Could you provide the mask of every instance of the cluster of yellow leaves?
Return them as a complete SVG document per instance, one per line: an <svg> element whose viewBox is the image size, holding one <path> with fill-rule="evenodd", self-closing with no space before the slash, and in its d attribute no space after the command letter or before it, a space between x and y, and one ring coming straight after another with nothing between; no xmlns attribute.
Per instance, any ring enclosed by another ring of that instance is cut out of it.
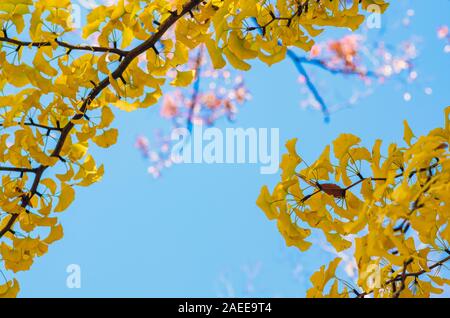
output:
<svg viewBox="0 0 450 318"><path fill-rule="evenodd" d="M349 134L342 134L333 143L334 160L330 159L331 146L327 146L317 161L301 169L302 160L296 151L296 139L286 142L288 153L283 156L280 166L282 170L281 180L271 194L266 186L262 188L257 204L270 220L276 220L280 231L288 246L295 246L304 251L310 248L311 244L308 240L314 230L318 230L337 253L345 251L353 254L358 270L358 278L353 288L340 288L336 273L340 259L334 260L327 269L323 267L311 277L313 286L308 292L309 297L347 297L351 292L360 297L372 294L376 297L426 297L443 291L440 287L450 282L438 274L445 275L445 271L439 271L450 258L450 164L448 147L450 142L450 107L445 110L445 127L432 130L428 135L415 137L406 121L404 127L405 146L389 144L386 155L382 155L382 142L378 139L371 150L361 146L359 137ZM334 280L331 286L327 284Z"/></svg>
<svg viewBox="0 0 450 318"><path fill-rule="evenodd" d="M62 237L62 229L53 213L66 210L75 198L74 186L87 186L101 179L104 166L98 166L88 150L93 143L105 148L114 144L118 137L118 130L110 127L114 118L112 107L127 111L148 107L156 103L162 94L162 88L169 74L175 71L176 76L170 85L188 86L196 76L188 63L190 51L201 45L206 47L216 68L224 67L227 61L236 68L246 70L250 68L248 60L257 58L270 65L285 58L287 45L309 49L323 26L357 27L363 20L362 12L370 4L377 3L383 11L387 5L383 0L325 1L267 0L158 0L152 1L130 0L118 0L116 4L98 6L90 12L82 32L84 39L92 36L98 43L86 45L71 44L66 40L76 38L72 16L72 0L2 0L0 4L0 23L2 27L0 38L0 124L2 129L0 137L0 171L2 175L0 190L0 251L5 269L15 272L29 269L35 258L45 253L49 244ZM291 226L286 211L280 219L293 245L310 234ZM11 281L0 287L0 295L15 295L19 284Z"/></svg>
<svg viewBox="0 0 450 318"><path fill-rule="evenodd" d="M322 33L323 27L332 26L349 28L355 31L365 19L360 9L367 9L369 5L374 4L378 5L380 12L384 12L388 5L384 0L378 0L330 1L326 0L312 1L281 0L273 1L247 0L226 0L217 2L218 10L213 19L214 32L216 45L206 42L207 47L215 66L220 68L225 64L222 53L226 56L227 60L234 68L244 70L251 69L248 60L257 58L269 65L279 62L285 58L287 46L297 47L308 51L314 44L313 38Z"/></svg>

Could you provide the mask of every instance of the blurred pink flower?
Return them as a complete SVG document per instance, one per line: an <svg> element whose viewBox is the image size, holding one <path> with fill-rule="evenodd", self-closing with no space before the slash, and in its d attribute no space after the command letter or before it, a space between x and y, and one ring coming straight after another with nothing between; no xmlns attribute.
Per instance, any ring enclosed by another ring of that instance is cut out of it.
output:
<svg viewBox="0 0 450 318"><path fill-rule="evenodd" d="M221 100L218 98L214 92L210 92L203 94L201 98L201 102L205 104L209 109L215 109L219 108L221 104Z"/></svg>
<svg viewBox="0 0 450 318"><path fill-rule="evenodd" d="M164 95L161 109L160 113L162 117L167 118L171 118L175 117L178 113L178 108L177 103L174 97L170 94L165 94L167 95Z"/></svg>
<svg viewBox="0 0 450 318"><path fill-rule="evenodd" d="M232 101L228 99L227 98L224 102L225 109L230 113L235 113L237 112L237 108L233 102L232 104Z"/></svg>
<svg viewBox="0 0 450 318"><path fill-rule="evenodd" d="M226 70L216 70L206 56L199 56L204 50L192 52L189 63L184 68L197 70L200 76L193 86L165 93L161 103L160 116L169 120L173 128L185 128L190 129L195 126L203 125L212 126L222 118L234 120L240 106L251 99L251 95L245 84L242 76ZM172 166L173 162L172 154L173 140L167 135L158 129L150 145L146 138L139 137L136 141L136 146L150 163L148 173L158 179L164 169ZM176 76L176 69L169 71L169 76ZM145 58L139 59L140 63L145 64Z"/></svg>
<svg viewBox="0 0 450 318"><path fill-rule="evenodd" d="M248 90L243 86L239 87L235 90L235 96L238 103L244 103L247 99L248 101L249 97Z"/></svg>
<svg viewBox="0 0 450 318"><path fill-rule="evenodd" d="M314 58L320 55L321 51L321 47L318 45L313 45L313 47L311 49L309 55L310 53L310 58Z"/></svg>
<svg viewBox="0 0 450 318"><path fill-rule="evenodd" d="M141 152L144 157L147 157L149 152L149 148L150 144L148 139L144 136L138 136L135 143L135 147Z"/></svg>
<svg viewBox="0 0 450 318"><path fill-rule="evenodd" d="M343 62L347 68L352 69L356 69L355 61L355 57L356 57L358 53L359 43L361 39L359 35L349 35L337 40L328 42L328 46L329 50L333 52L335 55L334 59L338 62Z"/></svg>
<svg viewBox="0 0 450 318"><path fill-rule="evenodd" d="M448 26L444 25L444 26L439 27L437 31L437 34L438 38L442 39L446 38L449 34L449 30Z"/></svg>

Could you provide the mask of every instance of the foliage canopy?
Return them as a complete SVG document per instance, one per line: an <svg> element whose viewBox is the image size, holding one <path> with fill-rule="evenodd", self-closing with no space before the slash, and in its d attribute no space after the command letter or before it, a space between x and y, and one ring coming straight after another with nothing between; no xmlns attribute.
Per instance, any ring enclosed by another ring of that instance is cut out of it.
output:
<svg viewBox="0 0 450 318"><path fill-rule="evenodd" d="M284 59L289 46L309 50L323 27L334 26L355 29L364 21L363 11L371 4L377 4L383 11L388 5L382 0L331 1L327 0L213 0L209 1L193 0L120 0L114 5L97 7L88 15L86 24L82 29L83 37L97 36L99 44L72 44L71 40L76 38L71 17L72 0L3 0L0 4L0 21L2 28L0 39L0 98L2 132L0 136L0 170L2 177L0 191L0 255L4 268L15 273L29 269L37 256L45 255L49 244L62 238L63 230L55 213L65 211L75 198L75 186L88 186L101 179L104 170L89 153L89 147L94 144L106 148L114 144L118 137L118 130L110 127L114 119L112 107L127 111L147 107L156 103L162 94L162 88L172 70L177 74L171 85L188 86L195 77L195 71L187 67L189 51L201 45L205 46L216 68L223 68L227 62L236 69L246 70L250 68L249 60L258 59L270 65ZM0 296L15 296L19 290L18 283L15 279L0 286ZM145 60L144 66L140 65L140 60Z"/></svg>
<svg viewBox="0 0 450 318"><path fill-rule="evenodd" d="M313 286L306 295L310 297L347 297L353 294L358 297L372 295L376 297L428 297L432 294L442 293L441 286L450 284L450 280L445 278L445 270L440 271L450 259L450 166L448 146L450 141L450 106L445 110L445 126L431 131L425 136L415 137L407 122L404 123L404 145L388 144L386 154L382 149L382 140L377 140L371 149L361 146L359 137L349 134L342 134L334 141L332 146L327 146L316 161L302 167L303 161L296 151L296 138L286 143L288 153L284 155L280 166L282 170L281 180L271 194L266 186L262 188L257 204L271 220L276 220L280 232L288 246L294 246L303 251L309 250L311 243L307 240L315 230L321 232L337 254L345 252L357 266L357 286L339 279L337 268L343 257L335 258L326 269L325 265L310 278Z"/></svg>

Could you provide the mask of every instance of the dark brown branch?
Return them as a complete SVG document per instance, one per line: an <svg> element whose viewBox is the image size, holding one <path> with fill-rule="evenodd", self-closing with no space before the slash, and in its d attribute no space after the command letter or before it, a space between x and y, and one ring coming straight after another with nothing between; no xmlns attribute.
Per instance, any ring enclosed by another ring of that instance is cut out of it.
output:
<svg viewBox="0 0 450 318"><path fill-rule="evenodd" d="M32 168L27 168L9 167L1 167L0 165L0 171L7 172L12 172L29 173L35 173L36 171L36 169Z"/></svg>
<svg viewBox="0 0 450 318"><path fill-rule="evenodd" d="M39 124L35 123L30 117L30 121L25 123L23 123L23 125L28 126L44 129L45 129L49 132L54 131L62 131L61 127L55 127ZM22 123L17 122L16 124L18 125L22 125ZM3 123L0 123L0 127L3 126Z"/></svg>
<svg viewBox="0 0 450 318"><path fill-rule="evenodd" d="M408 178L411 178L415 176L416 174L429 171L430 170L438 167L440 163L439 160L437 162L433 164L428 167L412 171L409 175ZM376 181L387 181L387 178L370 178L371 180ZM395 174L395 179L397 179L403 177L403 172L396 175Z"/></svg>
<svg viewBox="0 0 450 318"><path fill-rule="evenodd" d="M38 124L34 123L31 119L30 122L26 123L23 124L27 126L31 126L33 127L45 129L49 131L59 131L63 130L59 127L54 127Z"/></svg>
<svg viewBox="0 0 450 318"><path fill-rule="evenodd" d="M271 19L263 25L259 25L256 21L256 18L253 18L253 21L258 25L254 26L248 27L247 26L246 31L249 31L260 30L263 35L265 35L267 27L269 27L273 22L278 21L286 21L286 26L289 27L295 17L299 17L301 16L303 12L307 12L308 10L308 1L304 2L306 3L300 4L299 2L297 9L292 15L288 17L276 16L274 12L270 10L268 10L269 14L271 17Z"/></svg>
<svg viewBox="0 0 450 318"><path fill-rule="evenodd" d="M430 271L422 270L417 272L407 273L406 270L407 264L406 262L403 268L402 273L397 275L393 278L386 281L385 284L386 285L392 284L401 281L403 289L399 290L398 290L394 293L393 297L397 297L396 298L400 296L400 292L406 288L404 284L407 278L411 277L418 278L422 275L428 273L434 269L438 267L443 266L446 262L450 261L450 256L448 256L430 266L429 267ZM357 298L363 298L368 295L374 292L373 291L373 290L370 291L357 294ZM449 255L449 251L446 250L446 251Z"/></svg>
<svg viewBox="0 0 450 318"><path fill-rule="evenodd" d="M127 55L129 51L122 50L117 48L101 47L102 46L75 45L62 41L55 39L55 43L57 43L60 47L64 47L70 51L74 50L95 52L112 53L116 54L123 57ZM19 50L22 47L36 47L38 48L43 47L52 46L52 42L48 41L44 42L37 42L21 41L4 36L0 38L0 42L10 43L16 45Z"/></svg>
<svg viewBox="0 0 450 318"><path fill-rule="evenodd" d="M438 267L443 266L446 262L450 261L450 256L448 256L443 259L437 262L430 266L429 267L430 270L432 270ZM421 271L409 273L405 273L405 277L414 277L418 278L420 276L429 272L430 271L422 270ZM390 283L394 281L399 281L403 278L402 277L401 275L397 275L397 276L387 282L388 283Z"/></svg>
<svg viewBox="0 0 450 318"><path fill-rule="evenodd" d="M395 291L394 295L393 293L393 298L399 298L400 295L403 290L405 290L406 286L406 281L407 275L406 277L407 272L407 268L411 263L413 260L411 259L404 263L402 274L398 277L400 277L401 285L399 289ZM392 282L395 288L395 281Z"/></svg>
<svg viewBox="0 0 450 318"><path fill-rule="evenodd" d="M333 184L322 184L318 182L314 182L306 179L303 175L297 174L297 178L298 177L310 185L317 189L314 193L308 195L303 198L302 202L304 202L312 197L318 193L323 192L338 198L345 198L345 193L363 182L367 180L376 181L387 181L387 178L379 178L367 177L365 178L360 175L360 179L352 184L345 188L341 188L340 186ZM440 164L438 162L428 167L413 171L410 173L409 178L411 178L418 173L429 171L431 169L435 168ZM418 209L423 207L415 200L413 210L409 213L412 213ZM400 173L395 176L396 179L402 177L404 173ZM393 230L399 231L400 229L396 228ZM402 230L404 224L402 224Z"/></svg>

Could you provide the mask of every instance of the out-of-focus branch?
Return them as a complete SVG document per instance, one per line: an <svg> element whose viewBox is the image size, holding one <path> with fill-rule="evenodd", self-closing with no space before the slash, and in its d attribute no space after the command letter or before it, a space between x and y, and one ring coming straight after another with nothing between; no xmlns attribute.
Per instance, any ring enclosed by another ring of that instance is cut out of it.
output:
<svg viewBox="0 0 450 318"><path fill-rule="evenodd" d="M346 68L335 68L327 66L323 61L324 60L318 59L312 58L312 59L295 55L295 52L294 54L299 63L306 64L308 64L319 67L319 68L332 74L352 75L368 77L375 78L377 77L377 74L373 71L369 71L363 72Z"/></svg>
<svg viewBox="0 0 450 318"><path fill-rule="evenodd" d="M187 123L186 123L188 131L192 133L193 123L193 119L195 112L195 108L197 104L198 100L198 96L200 92L201 72L202 63L203 57L203 47L201 46L198 53L195 63L195 81L193 87L193 94L192 94L190 106L187 118Z"/></svg>
<svg viewBox="0 0 450 318"><path fill-rule="evenodd" d="M300 74L304 77L306 84L308 88L311 92L316 100L319 104L321 108L322 114L323 112L325 122L329 122L330 120L330 116L328 108L324 100L320 94L316 87L311 80L308 74L302 64L303 63L302 61L292 50L288 49L287 52L288 57L291 58Z"/></svg>

